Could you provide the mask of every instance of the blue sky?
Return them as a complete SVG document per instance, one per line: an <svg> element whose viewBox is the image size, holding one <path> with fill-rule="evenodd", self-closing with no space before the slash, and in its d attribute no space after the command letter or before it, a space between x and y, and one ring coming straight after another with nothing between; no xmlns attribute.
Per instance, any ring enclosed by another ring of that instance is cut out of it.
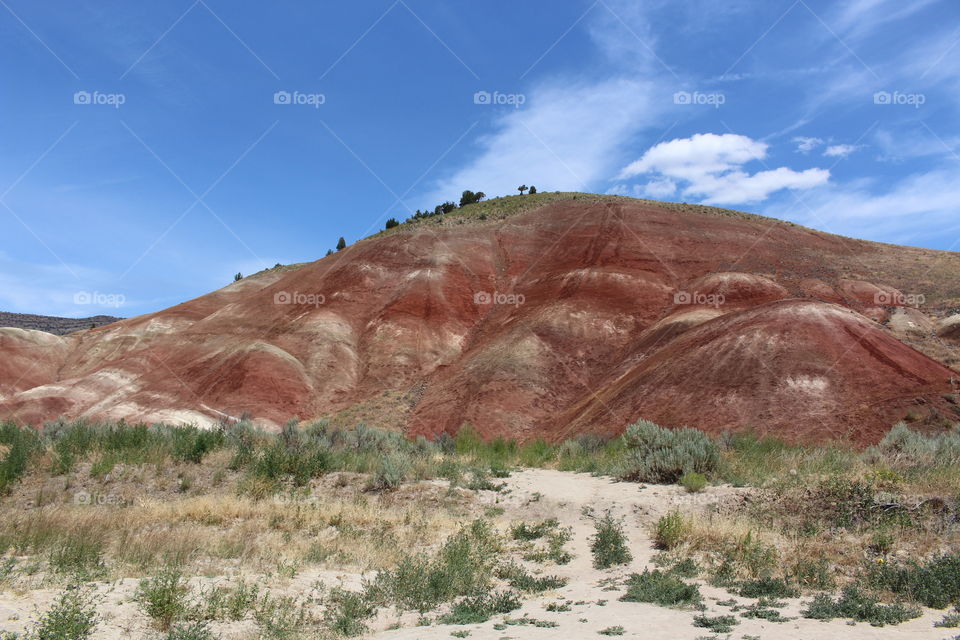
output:
<svg viewBox="0 0 960 640"><path fill-rule="evenodd" d="M342 2L187 0L135 3L112 0L0 0L0 136L0 310L78 316L106 313L129 316L170 306L227 284L235 273L322 257L341 235L351 242L382 228L384 221L458 196L466 188L494 195L513 193L521 182L546 190L585 190L721 205L770 215L843 235L942 249L960 248L960 5L954 0L751 1L583 0L512 2L397 0Z"/></svg>

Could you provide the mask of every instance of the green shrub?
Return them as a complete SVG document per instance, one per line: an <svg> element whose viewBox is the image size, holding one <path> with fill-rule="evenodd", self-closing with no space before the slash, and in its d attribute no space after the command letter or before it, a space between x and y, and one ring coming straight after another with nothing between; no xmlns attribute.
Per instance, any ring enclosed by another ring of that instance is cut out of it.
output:
<svg viewBox="0 0 960 640"><path fill-rule="evenodd" d="M903 422L898 422L877 445L868 449L866 453L867 460L888 462L896 466L909 467L936 465L955 465L960 463L960 425L947 432L929 436L913 431Z"/></svg>
<svg viewBox="0 0 960 640"><path fill-rule="evenodd" d="M410 474L410 460L408 456L398 452L394 452L387 455L381 459L373 478L372 487L378 490L386 491L394 490L403 484Z"/></svg>
<svg viewBox="0 0 960 640"><path fill-rule="evenodd" d="M719 448L700 430L686 428L675 430L666 429L646 420L628 426L623 438L626 449L624 467L620 475L624 480L670 484L676 483L685 474L691 472L706 474L717 471L720 461Z"/></svg>
<svg viewBox="0 0 960 640"><path fill-rule="evenodd" d="M952 604L960 603L960 553L938 555L925 563L910 563L902 566L880 565L873 567L869 573L869 581L872 586L888 590L897 594L902 595L931 608L942 609Z"/></svg>
<svg viewBox="0 0 960 640"><path fill-rule="evenodd" d="M735 617L730 615L724 615L711 617L704 615L698 615L694 617L693 625L696 627L706 628L713 632L718 634L725 633L731 633L735 625L739 624L739 620Z"/></svg>
<svg viewBox="0 0 960 640"><path fill-rule="evenodd" d="M593 557L593 566L598 569L605 569L617 565L627 564L632 560L632 556L627 545L627 539L623 529L623 525L621 521L614 518L609 511L595 521L595 534L591 541L591 550Z"/></svg>
<svg viewBox="0 0 960 640"><path fill-rule="evenodd" d="M802 613L805 618L824 620L839 618L868 622L874 626L883 626L887 624L898 624L920 616L921 612L918 608L906 606L900 603L885 605L879 603L878 599L855 585L850 585L843 589L840 599L834 600L829 594L817 594Z"/></svg>
<svg viewBox="0 0 960 640"><path fill-rule="evenodd" d="M703 474L695 472L687 472L680 478L679 483L690 493L696 493L702 491L707 486L708 482L707 478Z"/></svg>
<svg viewBox="0 0 960 640"><path fill-rule="evenodd" d="M210 630L208 621L195 621L187 623L179 623L172 626L165 637L165 640L216 640L218 637Z"/></svg>
<svg viewBox="0 0 960 640"><path fill-rule="evenodd" d="M626 594L619 599L623 601L653 603L662 606L690 606L699 604L702 599L698 585L686 583L674 574L657 570L646 570L641 574L631 574L626 582L627 589Z"/></svg>
<svg viewBox="0 0 960 640"><path fill-rule="evenodd" d="M489 524L484 521L478 520L450 537L433 557L424 554L412 555L402 559L394 569L381 572L376 583L376 589L384 594L385 598L402 610L410 610L424 613L433 609L441 603L448 602L462 596L475 596L487 592L495 569L497 555L500 549L499 543Z"/></svg>
<svg viewBox="0 0 960 640"><path fill-rule="evenodd" d="M673 550L683 542L686 537L690 526L679 511L674 510L659 518L655 526L654 535L654 541L658 548L666 550Z"/></svg>
<svg viewBox="0 0 960 640"><path fill-rule="evenodd" d="M793 598L800 595L799 590L791 585L785 579L765 577L741 582L736 591L740 596L750 598Z"/></svg>
<svg viewBox="0 0 960 640"><path fill-rule="evenodd" d="M551 531L557 528L559 524L555 517L530 526L526 523L520 523L511 527L511 535L514 540L530 541L538 539L546 535Z"/></svg>
<svg viewBox="0 0 960 640"><path fill-rule="evenodd" d="M151 617L160 630L166 630L170 628L173 622L182 617L187 610L188 605L189 589L181 571L177 568L168 566L155 576L141 581L139 585L135 596L146 614Z"/></svg>
<svg viewBox="0 0 960 640"><path fill-rule="evenodd" d="M625 630L623 626L618 625L605 628L597 632L599 635L612 636L621 636L625 634Z"/></svg>
<svg viewBox="0 0 960 640"><path fill-rule="evenodd" d="M566 579L556 576L534 576L521 566L515 563L508 563L498 567L496 573L497 577L506 580L510 586L524 592L537 593L562 587L567 583Z"/></svg>
<svg viewBox="0 0 960 640"><path fill-rule="evenodd" d="M508 613L520 608L521 604L520 598L514 593L509 591L486 594L465 598L455 603L449 612L440 618L440 622L446 624L455 624L459 625L481 623L486 621L494 615Z"/></svg>
<svg viewBox="0 0 960 640"><path fill-rule="evenodd" d="M960 627L960 605L954 609L954 612L946 614L940 621L934 623L934 627L947 628L955 628Z"/></svg>
<svg viewBox="0 0 960 640"><path fill-rule="evenodd" d="M355 592L336 587L331 590L326 599L326 608L324 614L325 626L336 634L351 637L363 634L367 629L366 620L376 614L376 608L364 592Z"/></svg>
<svg viewBox="0 0 960 640"><path fill-rule="evenodd" d="M50 608L40 616L28 637L32 640L85 640L91 637L100 617L95 610L100 599L92 588L78 583L73 583L57 596Z"/></svg>
<svg viewBox="0 0 960 640"><path fill-rule="evenodd" d="M33 428L22 428L11 422L0 423L0 445L5 445L8 449L6 454L0 462L0 495L9 493L14 485L24 474L31 459L40 449L40 437Z"/></svg>

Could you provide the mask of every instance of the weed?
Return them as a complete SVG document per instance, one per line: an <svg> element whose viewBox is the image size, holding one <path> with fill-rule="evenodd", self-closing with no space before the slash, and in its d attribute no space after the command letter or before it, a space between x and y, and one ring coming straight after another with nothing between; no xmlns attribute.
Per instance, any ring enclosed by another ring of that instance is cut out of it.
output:
<svg viewBox="0 0 960 640"><path fill-rule="evenodd" d="M553 612L567 612L571 611L571 607L569 603L565 602L552 602L545 606L546 611Z"/></svg>
<svg viewBox="0 0 960 640"><path fill-rule="evenodd" d="M509 563L499 566L496 572L497 577L506 580L510 586L521 591L531 593L537 593L562 587L567 583L566 579L555 576L533 576L517 563Z"/></svg>
<svg viewBox="0 0 960 640"><path fill-rule="evenodd" d="M699 604L702 599L698 586L686 583L678 577L672 574L658 570L645 570L643 574L631 574L626 583L627 593L619 599L623 601L653 603L663 606L691 606Z"/></svg>
<svg viewBox="0 0 960 640"><path fill-rule="evenodd" d="M679 546L684 540L689 530L689 525L682 515L679 511L674 510L658 519L654 532L654 541L658 548L666 550L672 550Z"/></svg>
<svg viewBox="0 0 960 640"><path fill-rule="evenodd" d="M508 591L490 593L466 598L455 603L449 613L440 618L440 622L447 624L471 624L484 622L494 615L508 613L521 607L520 599L515 593Z"/></svg>
<svg viewBox="0 0 960 640"><path fill-rule="evenodd" d="M925 563L910 563L902 566L878 565L872 568L868 580L874 587L887 589L894 593L906 596L913 600L932 608L942 609L954 603L960 603L960 553L938 555Z"/></svg>
<svg viewBox="0 0 960 640"><path fill-rule="evenodd" d="M155 576L141 581L136 592L136 599L144 610L154 621L160 630L166 630L170 628L173 622L183 616L187 609L189 590L182 573L179 569L167 566Z"/></svg>
<svg viewBox="0 0 960 640"><path fill-rule="evenodd" d="M625 630L623 626L611 626L598 631L598 635L613 636L621 636L625 634Z"/></svg>
<svg viewBox="0 0 960 640"><path fill-rule="evenodd" d="M49 609L39 617L29 636L30 640L85 640L90 637L99 620L96 608L99 598L91 588L74 582L58 595Z"/></svg>
<svg viewBox="0 0 960 640"><path fill-rule="evenodd" d="M696 627L705 628L716 634L725 633L730 633L735 625L740 623L735 616L727 615L716 616L712 617L704 615L698 615L694 617L693 625Z"/></svg>
<svg viewBox="0 0 960 640"><path fill-rule="evenodd" d="M172 626L169 630L164 640L216 640L217 636L210 630L209 623L205 621L196 621L188 623L179 623Z"/></svg>
<svg viewBox="0 0 960 640"><path fill-rule="evenodd" d="M799 596L799 590L789 584L784 579L765 577L741 582L737 590L738 595L749 598L759 598L763 597L772 598L791 598Z"/></svg>
<svg viewBox="0 0 960 640"><path fill-rule="evenodd" d="M684 474L679 480L680 485L684 487L688 493L697 493L703 490L707 486L708 482L707 478L703 474L691 471Z"/></svg>
<svg viewBox="0 0 960 640"><path fill-rule="evenodd" d="M326 602L326 608L324 614L324 621L327 628L337 634L350 637L360 635L367 630L366 620L373 616L376 611L374 604L370 602L366 594L362 592L349 591L338 587L330 590ZM302 620L292 626L298 627L302 625Z"/></svg>
<svg viewBox="0 0 960 640"><path fill-rule="evenodd" d="M632 560L632 555L627 546L627 541L622 522L615 518L609 511L595 521L595 534L591 541L591 551L593 555L593 566L598 569L606 569L613 566L627 564Z"/></svg>
<svg viewBox="0 0 960 640"><path fill-rule="evenodd" d="M921 611L914 607L909 607L899 603L888 605L880 604L877 598L867 593L855 585L849 585L843 590L839 599L835 600L827 594L817 594L802 613L803 617L822 620L830 620L836 618L844 618L856 621L865 621L874 626L883 626L887 624L898 624L921 615Z"/></svg>

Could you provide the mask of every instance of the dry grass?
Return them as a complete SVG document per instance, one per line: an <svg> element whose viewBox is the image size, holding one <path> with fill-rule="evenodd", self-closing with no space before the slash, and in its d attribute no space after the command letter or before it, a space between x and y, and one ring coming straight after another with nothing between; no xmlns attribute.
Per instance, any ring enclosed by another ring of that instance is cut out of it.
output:
<svg viewBox="0 0 960 640"><path fill-rule="evenodd" d="M381 495L364 492L365 478L357 474L332 474L305 491L287 492L261 499L239 494L229 485L198 495L175 494L140 497L127 506L79 504L63 501L26 510L4 509L0 524L0 542L17 554L44 557L59 546L78 540L99 551L112 577L136 576L168 563L191 566L203 574L225 573L240 566L255 572L275 571L278 563L362 571L392 566L407 549L429 547L454 531L470 510L464 495L427 483L407 485L397 492ZM106 496L119 488L107 482L101 489Z"/></svg>

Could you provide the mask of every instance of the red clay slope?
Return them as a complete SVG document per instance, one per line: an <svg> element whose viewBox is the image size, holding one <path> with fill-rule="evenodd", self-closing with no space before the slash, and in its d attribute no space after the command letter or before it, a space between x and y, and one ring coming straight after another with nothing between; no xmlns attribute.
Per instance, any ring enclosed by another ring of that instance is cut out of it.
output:
<svg viewBox="0 0 960 640"><path fill-rule="evenodd" d="M905 293L925 292L936 301L960 295L958 255L850 240L743 213L609 197L545 194L500 199L372 237L325 259L292 270L272 269L176 307L61 338L11 330L0 333L0 417L36 424L62 415L208 423L246 411L271 425L295 418L366 416L368 421L432 436L470 423L487 436L560 438L584 432L614 433L641 416L672 426L689 425L712 431L749 428L799 441L844 437L861 444L876 441L895 421L907 416L935 427L954 414L947 398L954 371L899 341L883 324Z"/></svg>

